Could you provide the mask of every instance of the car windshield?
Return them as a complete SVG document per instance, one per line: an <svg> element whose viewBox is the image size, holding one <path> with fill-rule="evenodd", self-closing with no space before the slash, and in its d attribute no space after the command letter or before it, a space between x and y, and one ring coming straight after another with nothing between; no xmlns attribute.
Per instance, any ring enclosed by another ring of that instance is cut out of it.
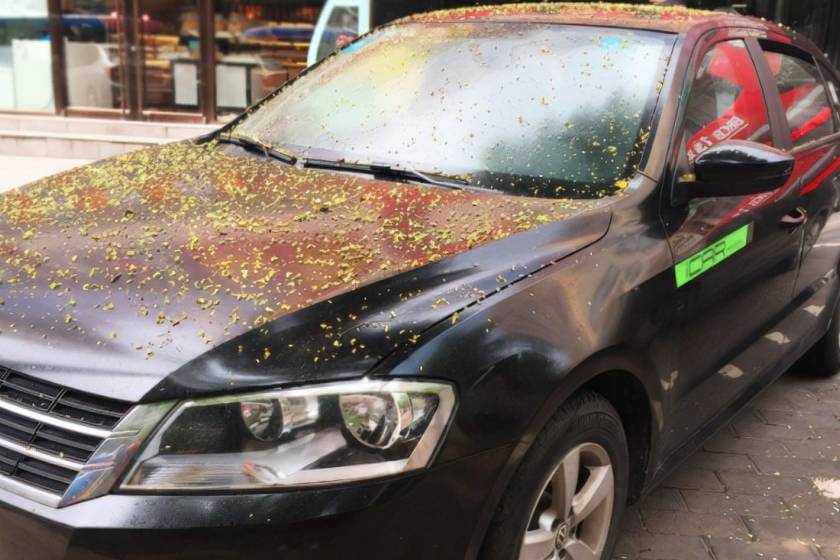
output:
<svg viewBox="0 0 840 560"><path fill-rule="evenodd" d="M473 186L519 195L558 198L601 198L623 188L634 170L648 136L650 122L673 39L669 34L622 29L527 23L476 22L395 24L368 35L321 63L240 121L230 132L311 159L324 159L341 163L377 164L458 178Z"/></svg>

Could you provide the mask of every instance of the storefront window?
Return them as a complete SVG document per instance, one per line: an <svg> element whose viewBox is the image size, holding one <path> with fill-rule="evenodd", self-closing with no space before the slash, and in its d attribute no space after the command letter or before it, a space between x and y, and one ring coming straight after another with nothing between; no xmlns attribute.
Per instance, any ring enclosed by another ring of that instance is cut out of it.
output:
<svg viewBox="0 0 840 560"><path fill-rule="evenodd" d="M304 0L272 3L258 2L235 2L216 0L214 4L215 11L217 106L221 118L229 118L279 87L306 67L307 53L315 24L324 2Z"/></svg>
<svg viewBox="0 0 840 560"><path fill-rule="evenodd" d="M125 75L121 72L120 61L127 59L120 54L123 48L124 18L118 13L116 0L62 0L62 15L64 42L66 86L69 106L99 109L125 109L127 102L125 98Z"/></svg>
<svg viewBox="0 0 840 560"><path fill-rule="evenodd" d="M142 28L141 34L142 58L142 106L144 110L195 112L200 112L200 69L199 16L197 0L140 0L140 9Z"/></svg>
<svg viewBox="0 0 840 560"><path fill-rule="evenodd" d="M48 17L47 0L0 0L0 110L11 110L41 112L54 112L51 47L48 29Z"/></svg>

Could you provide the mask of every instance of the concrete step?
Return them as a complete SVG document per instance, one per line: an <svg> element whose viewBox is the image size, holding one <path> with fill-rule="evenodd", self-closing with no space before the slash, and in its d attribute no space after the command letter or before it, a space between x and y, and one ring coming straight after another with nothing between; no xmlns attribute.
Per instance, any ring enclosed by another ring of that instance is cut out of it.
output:
<svg viewBox="0 0 840 560"><path fill-rule="evenodd" d="M0 114L0 155L95 160L132 151L146 147L198 136L216 129L217 125L203 125L78 118L53 117Z"/></svg>
<svg viewBox="0 0 840 560"><path fill-rule="evenodd" d="M174 141L173 139L145 137L49 132L35 132L16 130L0 130L0 155L72 159L96 160L133 151L154 145Z"/></svg>

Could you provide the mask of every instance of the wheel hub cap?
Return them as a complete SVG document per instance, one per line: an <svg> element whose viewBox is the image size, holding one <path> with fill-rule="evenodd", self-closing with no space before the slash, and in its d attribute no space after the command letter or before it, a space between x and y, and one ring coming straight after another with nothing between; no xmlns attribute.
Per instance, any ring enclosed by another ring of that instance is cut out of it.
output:
<svg viewBox="0 0 840 560"><path fill-rule="evenodd" d="M615 487L613 469L607 452L600 444L586 443L573 448L557 465L533 509L520 549L519 560L598 560L602 557L609 536L614 504Z"/></svg>
<svg viewBox="0 0 840 560"><path fill-rule="evenodd" d="M555 547L558 551L562 551L565 546L566 541L569 535L569 526L567 522L563 522L558 527L555 539Z"/></svg>

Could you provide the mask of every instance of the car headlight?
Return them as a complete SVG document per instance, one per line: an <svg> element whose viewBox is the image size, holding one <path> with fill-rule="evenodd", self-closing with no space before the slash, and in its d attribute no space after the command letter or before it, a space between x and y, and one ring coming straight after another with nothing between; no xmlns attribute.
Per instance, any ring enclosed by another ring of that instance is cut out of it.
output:
<svg viewBox="0 0 840 560"><path fill-rule="evenodd" d="M157 430L123 482L121 489L135 491L263 489L337 483L391 475L423 468L429 464L447 428L455 403L452 386L433 382L361 380L327 385L190 401L181 404Z"/></svg>

